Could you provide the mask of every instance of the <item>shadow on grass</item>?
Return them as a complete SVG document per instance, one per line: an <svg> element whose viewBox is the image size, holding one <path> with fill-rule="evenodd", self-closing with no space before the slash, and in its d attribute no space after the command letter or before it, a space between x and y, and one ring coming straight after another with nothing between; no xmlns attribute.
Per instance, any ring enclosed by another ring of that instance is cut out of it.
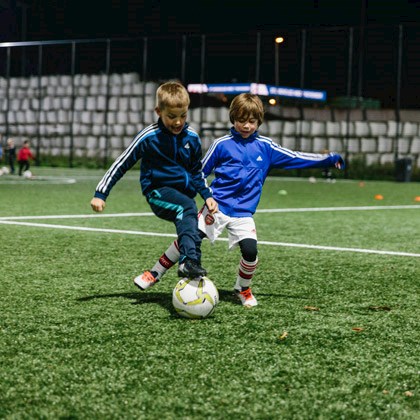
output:
<svg viewBox="0 0 420 420"><path fill-rule="evenodd" d="M150 292L144 291L146 292L113 293L107 294L101 294L82 297L76 300L83 302L98 299L119 298L123 298L133 300L132 304L139 304L156 303L166 308L172 308L172 293L164 292ZM219 289L219 300L237 305L239 301L232 291L233 290ZM282 294L264 293L259 293L258 296L275 297L293 299L307 299L307 296L295 296Z"/></svg>
<svg viewBox="0 0 420 420"><path fill-rule="evenodd" d="M141 292L119 293L99 294L82 297L77 299L78 302L86 302L98 299L109 299L122 298L131 300L133 305L152 304L157 304L169 312L171 318L178 319L179 317L172 304L172 293L164 292L152 292ZM231 290L223 290L219 289L219 297L220 301L228 302L233 304L238 305L238 300Z"/></svg>
<svg viewBox="0 0 420 420"><path fill-rule="evenodd" d="M123 298L133 300L132 304L136 305L139 304L144 304L155 303L159 305L173 313L172 298L172 293L164 292L131 292L129 293L120 293L100 294L82 297L76 300L80 302L85 302L98 299L104 299ZM238 300L231 290L223 290L219 289L219 297L221 301L228 302L236 305L238 304Z"/></svg>
<svg viewBox="0 0 420 420"><path fill-rule="evenodd" d="M303 295L293 295L289 294L273 293L262 293L258 292L257 294L256 292L256 297L263 296L274 298L291 299L298 299L303 300L312 299L312 297L311 296Z"/></svg>
<svg viewBox="0 0 420 420"><path fill-rule="evenodd" d="M120 298L129 299L132 305L157 304L168 312L171 319L180 319L174 308L172 302L172 292L156 292L146 291L138 292L119 293L99 294L81 297L76 300L79 302L86 302L99 299L113 299ZM233 293L232 289L227 290L223 289L218 289L219 293L219 300L239 307L241 306L238 297ZM266 296L270 298L293 299L306 299L302 296L294 296L281 294L265 293L259 293L258 296Z"/></svg>

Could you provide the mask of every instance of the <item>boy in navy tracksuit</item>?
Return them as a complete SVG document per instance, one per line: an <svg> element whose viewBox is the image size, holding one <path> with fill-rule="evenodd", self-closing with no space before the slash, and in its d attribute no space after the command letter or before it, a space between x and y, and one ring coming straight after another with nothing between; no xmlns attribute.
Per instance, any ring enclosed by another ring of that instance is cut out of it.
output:
<svg viewBox="0 0 420 420"><path fill-rule="evenodd" d="M116 159L97 186L91 204L92 209L97 212L102 212L105 207L105 201L116 182L141 158L140 171L140 181L142 192L154 213L159 217L175 224L178 238L177 243L179 247L179 276L191 278L206 275L206 270L201 267L201 239L199 235L197 216L197 209L194 197L199 193L212 213L217 212L217 203L212 197L211 191L205 182L201 167L202 150L200 138L196 132L189 127L186 121L190 100L187 90L178 82L167 82L159 87L156 93L156 112L159 117L158 121L139 132L127 149ZM158 280L151 274L144 273L133 280L140 289L147 289Z"/></svg>
<svg viewBox="0 0 420 420"><path fill-rule="evenodd" d="M270 138L260 135L257 130L263 121L264 113L263 105L258 96L246 93L236 96L230 106L230 120L233 126L228 134L214 141L203 159L203 172L206 177L214 172L215 177L211 185L214 198L217 202L219 211L213 214L205 205L199 214L199 227L202 237L214 241L226 227L229 238L229 249L239 244L241 255L234 291L244 306L249 307L256 306L258 303L251 290L250 285L258 263L256 229L253 217L261 197L262 187L271 168L293 169L297 168L332 167L343 169L344 162L340 155L334 153L320 154L297 152L284 148L273 142ZM175 264L179 257L179 244L175 240L148 273L160 279L169 267Z"/></svg>

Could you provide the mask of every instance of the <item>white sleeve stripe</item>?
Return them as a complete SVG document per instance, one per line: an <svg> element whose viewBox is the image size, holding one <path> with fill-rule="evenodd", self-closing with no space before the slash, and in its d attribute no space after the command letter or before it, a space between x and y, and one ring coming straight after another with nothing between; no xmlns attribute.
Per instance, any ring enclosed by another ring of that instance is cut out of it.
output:
<svg viewBox="0 0 420 420"><path fill-rule="evenodd" d="M293 151L289 149L283 147L273 142L270 138L262 136L258 136L257 139L260 141L265 142L270 144L270 147L288 156L292 157L296 157L300 158L304 160L310 160L321 161L326 159L326 155L324 154L306 153L305 152Z"/></svg>
<svg viewBox="0 0 420 420"><path fill-rule="evenodd" d="M218 144L224 141L231 139L233 137L230 135L226 135L222 137L215 140L214 141L211 145L202 161L202 166L204 167L207 162L214 151Z"/></svg>
<svg viewBox="0 0 420 420"><path fill-rule="evenodd" d="M106 173L102 179L97 186L96 190L103 193L105 192L109 184L116 172L119 168L125 161L132 151L136 146L153 132L157 132L158 125L156 123L147 127L139 133L137 135L132 142L128 147L115 161Z"/></svg>

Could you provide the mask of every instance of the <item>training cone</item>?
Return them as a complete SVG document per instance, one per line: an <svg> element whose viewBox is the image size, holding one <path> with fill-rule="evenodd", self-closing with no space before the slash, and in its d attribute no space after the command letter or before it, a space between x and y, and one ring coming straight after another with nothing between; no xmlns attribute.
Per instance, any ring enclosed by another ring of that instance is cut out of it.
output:
<svg viewBox="0 0 420 420"><path fill-rule="evenodd" d="M416 196L414 199L414 201L419 202L420 202L420 196Z"/></svg>
<svg viewBox="0 0 420 420"><path fill-rule="evenodd" d="M373 197L377 200L382 200L384 199L383 195L379 194L377 194Z"/></svg>

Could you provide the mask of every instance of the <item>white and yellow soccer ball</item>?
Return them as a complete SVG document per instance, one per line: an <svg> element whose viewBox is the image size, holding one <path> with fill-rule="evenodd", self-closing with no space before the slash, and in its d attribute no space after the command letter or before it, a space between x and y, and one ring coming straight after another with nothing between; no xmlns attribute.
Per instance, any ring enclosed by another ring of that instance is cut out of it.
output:
<svg viewBox="0 0 420 420"><path fill-rule="evenodd" d="M206 276L192 279L186 278L182 278L176 285L173 290L173 305L177 313L182 317L193 319L202 319L211 315L214 311L219 301L219 293L214 283Z"/></svg>

